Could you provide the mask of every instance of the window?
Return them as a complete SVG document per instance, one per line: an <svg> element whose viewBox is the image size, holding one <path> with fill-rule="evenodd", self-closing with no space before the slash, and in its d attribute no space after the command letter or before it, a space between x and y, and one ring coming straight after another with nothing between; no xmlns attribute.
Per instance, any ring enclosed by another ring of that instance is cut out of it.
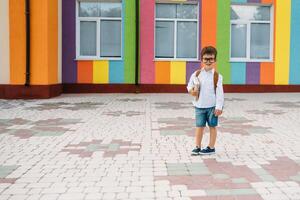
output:
<svg viewBox="0 0 300 200"><path fill-rule="evenodd" d="M244 5L231 5L231 61L271 61L272 59L273 30L272 11L272 6Z"/></svg>
<svg viewBox="0 0 300 200"><path fill-rule="evenodd" d="M111 2L106 2L94 0L78 0L77 9L77 58L80 59L102 59L100 58L121 59L122 39L122 26L121 28L122 19L121 15L122 9L122 3L117 1Z"/></svg>
<svg viewBox="0 0 300 200"><path fill-rule="evenodd" d="M155 59L189 59L196 60L198 56L198 4L171 4L157 3L156 6L155 31Z"/></svg>

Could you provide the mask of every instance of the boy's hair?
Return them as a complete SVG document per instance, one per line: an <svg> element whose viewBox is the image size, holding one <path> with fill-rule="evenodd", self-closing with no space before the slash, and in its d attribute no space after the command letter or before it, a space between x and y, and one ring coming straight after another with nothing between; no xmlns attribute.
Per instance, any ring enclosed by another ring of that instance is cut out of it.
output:
<svg viewBox="0 0 300 200"><path fill-rule="evenodd" d="M216 60L217 56L217 51L215 47L211 46L208 46L204 47L201 51L201 60L202 60L204 55L206 54L213 55L214 55Z"/></svg>

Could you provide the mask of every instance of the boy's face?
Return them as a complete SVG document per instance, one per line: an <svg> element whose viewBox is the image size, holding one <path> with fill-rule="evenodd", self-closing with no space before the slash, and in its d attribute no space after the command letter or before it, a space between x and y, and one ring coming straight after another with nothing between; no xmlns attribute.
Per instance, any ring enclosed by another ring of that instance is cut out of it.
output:
<svg viewBox="0 0 300 200"><path fill-rule="evenodd" d="M213 68L214 64L216 61L215 55L211 54L204 54L202 60L202 61L204 64L205 69L209 70Z"/></svg>

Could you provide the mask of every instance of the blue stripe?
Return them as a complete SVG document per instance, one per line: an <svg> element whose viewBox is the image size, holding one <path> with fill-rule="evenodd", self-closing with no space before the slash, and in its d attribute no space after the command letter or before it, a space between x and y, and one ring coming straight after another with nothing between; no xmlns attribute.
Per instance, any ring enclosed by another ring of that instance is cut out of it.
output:
<svg viewBox="0 0 300 200"><path fill-rule="evenodd" d="M109 83L124 83L124 62L122 61L109 61Z"/></svg>
<svg viewBox="0 0 300 200"><path fill-rule="evenodd" d="M231 84L245 84L246 82L246 63L238 62L233 62L235 63L231 63L231 77L232 81Z"/></svg>
<svg viewBox="0 0 300 200"><path fill-rule="evenodd" d="M231 0L231 3L247 3L247 0Z"/></svg>
<svg viewBox="0 0 300 200"><path fill-rule="evenodd" d="M291 19L291 32L290 61L290 76L289 83L292 84L300 84L300 35L300 7L300 1L298 0L292 0L292 4L291 6L292 10Z"/></svg>
<svg viewBox="0 0 300 200"><path fill-rule="evenodd" d="M125 39L124 34L125 36L124 32L125 34L125 1L122 1L122 31L121 29L122 33L121 32L122 36L122 53L121 51L122 60L124 60L124 56L125 44Z"/></svg>

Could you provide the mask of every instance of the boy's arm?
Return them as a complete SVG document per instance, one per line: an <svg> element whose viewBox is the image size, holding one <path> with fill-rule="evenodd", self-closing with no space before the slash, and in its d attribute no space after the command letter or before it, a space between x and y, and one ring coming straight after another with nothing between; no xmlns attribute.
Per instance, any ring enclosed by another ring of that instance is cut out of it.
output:
<svg viewBox="0 0 300 200"><path fill-rule="evenodd" d="M221 110L221 111L223 110L224 100L224 95L223 88L222 79L223 79L222 75L219 74L219 77L216 90L216 110Z"/></svg>
<svg viewBox="0 0 300 200"><path fill-rule="evenodd" d="M189 80L187 87L187 90L190 94L194 95L192 94L194 87L193 79L195 75L193 74L192 74Z"/></svg>

